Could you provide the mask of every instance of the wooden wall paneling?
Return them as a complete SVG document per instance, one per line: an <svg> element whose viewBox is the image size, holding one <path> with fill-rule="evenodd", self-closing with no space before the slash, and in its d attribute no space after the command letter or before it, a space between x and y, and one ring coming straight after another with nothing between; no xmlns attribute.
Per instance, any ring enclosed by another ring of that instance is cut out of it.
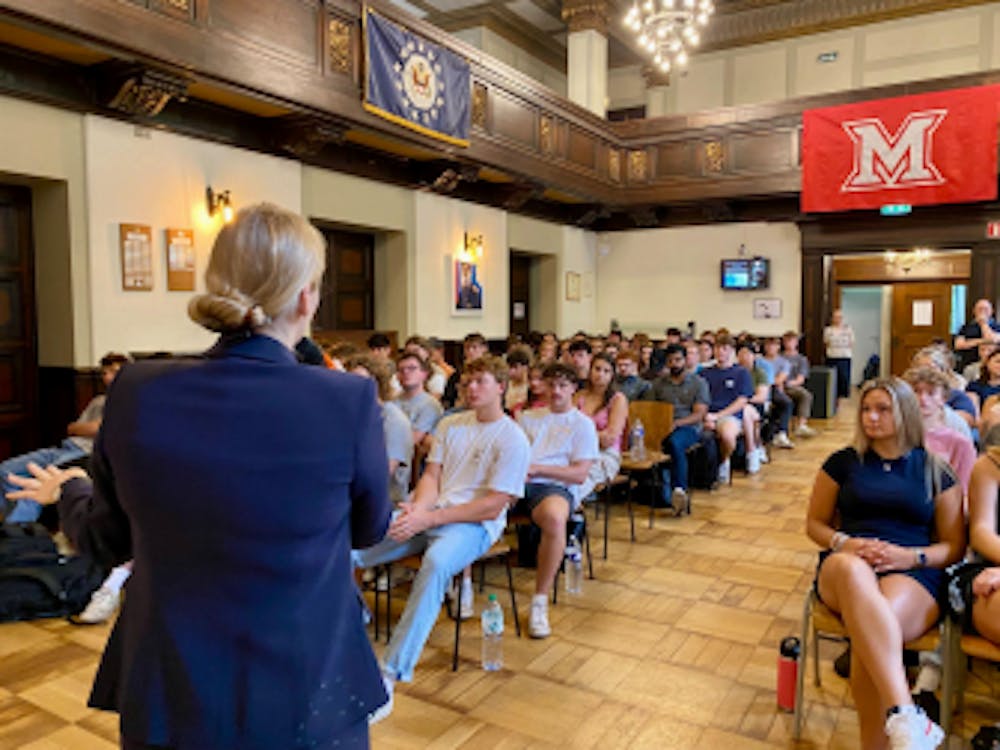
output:
<svg viewBox="0 0 1000 750"><path fill-rule="evenodd" d="M897 265L888 264L882 255L857 257L839 257L833 259L833 277L837 283L876 283L887 284L901 282L928 280L947 280L965 282L970 279L971 255L955 253L937 256L922 264L915 266L908 272Z"/></svg>
<svg viewBox="0 0 1000 750"><path fill-rule="evenodd" d="M319 51L322 34L320 23L321 9L318 0L212 0L210 20L211 26L215 31L250 41L258 48L291 61L315 68L320 65L323 58Z"/></svg>
<svg viewBox="0 0 1000 750"><path fill-rule="evenodd" d="M730 135L727 144L728 148L727 155L731 170L737 172L769 173L782 172L792 169L796 166L789 158L790 154L789 141L790 135L788 131L737 133Z"/></svg>
<svg viewBox="0 0 1000 750"><path fill-rule="evenodd" d="M492 128L495 133L515 141L532 149L538 149L537 141L538 127L536 123L537 117L537 110L528 106L522 101L500 92L495 92L491 98L492 110Z"/></svg>
<svg viewBox="0 0 1000 750"><path fill-rule="evenodd" d="M148 5L149 9L176 19L192 22L195 20L197 0L148 0Z"/></svg>
<svg viewBox="0 0 1000 750"><path fill-rule="evenodd" d="M596 166L596 142L590 134L583 132L576 127L570 126L569 131L568 160L573 163L593 170Z"/></svg>
<svg viewBox="0 0 1000 750"><path fill-rule="evenodd" d="M695 175L695 153L694 142L689 140L674 141L659 145L657 149L657 178L675 179Z"/></svg>
<svg viewBox="0 0 1000 750"><path fill-rule="evenodd" d="M827 260L822 252L804 253L802 259L801 312L802 317L800 330L804 336L803 351L812 363L819 363L823 361L824 353L822 339L824 323L828 316L827 303L827 285L826 276Z"/></svg>
<svg viewBox="0 0 1000 750"><path fill-rule="evenodd" d="M971 318L972 308L976 300L983 298L991 300L995 309L1000 309L1000 242L993 242L987 243L978 243L972 246L970 279L967 297L967 308L966 313L967 319Z"/></svg>
<svg viewBox="0 0 1000 750"><path fill-rule="evenodd" d="M326 24L321 30L321 46L326 56L326 71L335 76L347 76L361 90L363 84L361 79L362 65L362 49L361 30L357 18L329 11L326 16Z"/></svg>

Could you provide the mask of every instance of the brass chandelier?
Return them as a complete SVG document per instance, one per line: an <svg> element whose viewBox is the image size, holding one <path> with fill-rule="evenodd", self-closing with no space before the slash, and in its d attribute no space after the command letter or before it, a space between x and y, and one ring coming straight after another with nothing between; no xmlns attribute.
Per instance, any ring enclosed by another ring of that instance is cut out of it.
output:
<svg viewBox="0 0 1000 750"><path fill-rule="evenodd" d="M624 24L636 34L638 44L652 55L653 64L663 72L686 66L691 52L700 42L700 30L706 26L715 10L713 0L636 0L624 18Z"/></svg>

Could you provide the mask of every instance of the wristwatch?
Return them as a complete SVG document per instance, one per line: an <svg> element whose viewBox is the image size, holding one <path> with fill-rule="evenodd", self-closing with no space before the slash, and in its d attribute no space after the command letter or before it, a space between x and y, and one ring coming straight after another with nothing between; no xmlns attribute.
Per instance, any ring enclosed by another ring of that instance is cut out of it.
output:
<svg viewBox="0 0 1000 750"><path fill-rule="evenodd" d="M916 567L923 568L927 566L928 562L926 552L922 549L918 549L915 554Z"/></svg>

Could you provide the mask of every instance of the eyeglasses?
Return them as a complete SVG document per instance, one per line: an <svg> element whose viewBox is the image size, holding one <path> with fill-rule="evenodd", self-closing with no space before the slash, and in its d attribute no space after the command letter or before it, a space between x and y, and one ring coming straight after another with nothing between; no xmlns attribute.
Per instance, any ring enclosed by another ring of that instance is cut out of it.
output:
<svg viewBox="0 0 1000 750"><path fill-rule="evenodd" d="M415 365L411 365L409 366L402 366L398 368L398 371L403 372L413 372L422 370L421 366Z"/></svg>

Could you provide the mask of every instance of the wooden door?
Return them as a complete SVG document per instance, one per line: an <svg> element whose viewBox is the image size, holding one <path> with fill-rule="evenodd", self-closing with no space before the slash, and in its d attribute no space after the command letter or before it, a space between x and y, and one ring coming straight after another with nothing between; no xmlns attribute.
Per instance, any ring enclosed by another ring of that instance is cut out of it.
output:
<svg viewBox="0 0 1000 750"><path fill-rule="evenodd" d="M38 448L37 411L37 367L32 236L31 231L31 191L23 186L0 186L0 457L4 458Z"/></svg>
<svg viewBox="0 0 1000 750"><path fill-rule="evenodd" d="M907 368L914 353L937 338L949 340L949 327L951 308L951 284L946 282L915 282L893 284L893 292L891 329L892 353L892 373L899 376Z"/></svg>
<svg viewBox="0 0 1000 750"><path fill-rule="evenodd" d="M320 304L315 320L315 328L319 331L354 330L370 330L374 328L374 236L366 233L329 229L321 229L327 243L327 268L322 287Z"/></svg>
<svg viewBox="0 0 1000 750"><path fill-rule="evenodd" d="M525 336L530 332L530 276L532 257L526 254L511 252L509 259L510 274L509 317L509 333Z"/></svg>

